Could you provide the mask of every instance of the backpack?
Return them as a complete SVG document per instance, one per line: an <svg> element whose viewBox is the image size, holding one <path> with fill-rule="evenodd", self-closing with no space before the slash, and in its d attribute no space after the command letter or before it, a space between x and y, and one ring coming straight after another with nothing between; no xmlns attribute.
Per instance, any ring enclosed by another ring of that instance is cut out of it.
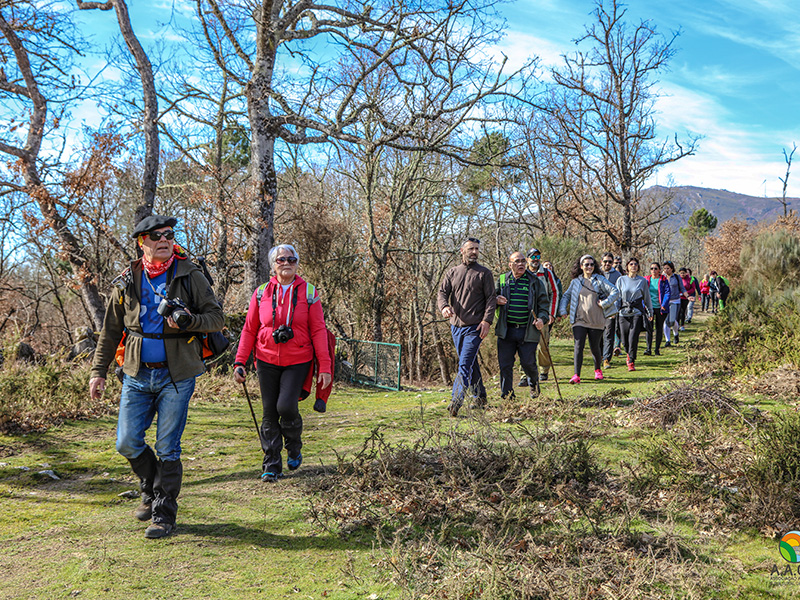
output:
<svg viewBox="0 0 800 600"><path fill-rule="evenodd" d="M316 288L313 284L306 282L306 298L309 306L320 300L320 296L315 296ZM257 303L260 310L260 306L263 295L269 282L267 282L260 285L257 289ZM297 301L297 295L293 293L293 308L295 308Z"/></svg>

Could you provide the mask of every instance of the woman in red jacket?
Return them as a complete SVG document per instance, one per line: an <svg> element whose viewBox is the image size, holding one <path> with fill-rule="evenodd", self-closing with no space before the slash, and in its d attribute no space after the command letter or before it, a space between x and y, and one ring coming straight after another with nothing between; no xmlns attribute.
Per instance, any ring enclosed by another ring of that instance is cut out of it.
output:
<svg viewBox="0 0 800 600"><path fill-rule="evenodd" d="M316 354L319 365L319 381L324 389L331 385L332 367L328 351L328 341L323 312L316 293L308 299L306 281L297 275L299 255L291 245L283 244L274 247L269 254L269 262L275 274L260 295L257 289L253 294L241 334L235 362L234 379L239 383L245 382L245 365L254 348L263 408L263 419L260 433L262 448L264 452L262 481L274 482L283 476L281 452L285 441L288 470L296 470L302 462L302 420L298 405L302 387Z"/></svg>

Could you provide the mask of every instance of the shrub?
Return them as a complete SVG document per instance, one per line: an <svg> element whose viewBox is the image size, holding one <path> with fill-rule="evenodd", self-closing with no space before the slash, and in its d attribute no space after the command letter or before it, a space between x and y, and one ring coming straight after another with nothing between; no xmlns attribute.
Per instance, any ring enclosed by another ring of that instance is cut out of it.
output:
<svg viewBox="0 0 800 600"><path fill-rule="evenodd" d="M96 417L115 411L117 406L115 390L120 386L113 376L107 380L107 390L103 398L96 401L89 398L88 384L90 376L89 364L78 364L66 361L53 355L37 366L9 360L0 369L0 432L13 432L41 431L69 419Z"/></svg>

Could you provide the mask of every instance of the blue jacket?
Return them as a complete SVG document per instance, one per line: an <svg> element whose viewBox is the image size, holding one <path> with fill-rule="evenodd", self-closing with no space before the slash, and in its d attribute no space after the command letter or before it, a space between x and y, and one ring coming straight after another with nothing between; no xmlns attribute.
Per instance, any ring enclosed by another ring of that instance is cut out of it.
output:
<svg viewBox="0 0 800 600"><path fill-rule="evenodd" d="M615 317L618 311L617 306L617 301L619 297L619 291L612 283L603 276L595 273L591 277L591 282L594 289L598 294L605 318ZM561 300L559 315L564 316L569 314L571 324L574 324L578 303L578 299L582 285L582 275L571 281Z"/></svg>

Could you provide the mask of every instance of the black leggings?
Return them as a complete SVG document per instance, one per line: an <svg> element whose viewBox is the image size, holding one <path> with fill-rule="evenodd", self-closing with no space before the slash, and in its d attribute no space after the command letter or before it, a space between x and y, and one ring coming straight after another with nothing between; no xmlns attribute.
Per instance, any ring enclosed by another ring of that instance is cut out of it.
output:
<svg viewBox="0 0 800 600"><path fill-rule="evenodd" d="M619 319L621 334L621 340L631 362L636 361L640 333L644 328L643 315L634 315L632 316L620 316Z"/></svg>
<svg viewBox="0 0 800 600"><path fill-rule="evenodd" d="M689 302L690 301L686 298L681 297L680 302L680 308L678 314L678 323L681 327L685 325L685 321L687 316L687 310Z"/></svg>
<svg viewBox="0 0 800 600"><path fill-rule="evenodd" d="M298 403L303 384L308 374L312 362L308 362L283 367L257 360L257 367L262 401L263 417L261 428L261 444L265 455L263 466L264 470L277 474L282 472L281 452L284 444L290 457L296 458L301 449L302 419L299 410Z"/></svg>
<svg viewBox="0 0 800 600"><path fill-rule="evenodd" d="M655 310L655 316L652 328L646 332L646 343L648 352L652 352L653 332L655 332L655 340L656 344L655 348L656 352L660 352L660 350L663 340L664 333L663 329L667 314L662 314L659 306Z"/></svg>
<svg viewBox="0 0 800 600"><path fill-rule="evenodd" d="M594 361L594 369L598 371L601 367L603 348L603 338L604 330L600 329L591 329L578 325L573 326L574 346L574 371L576 375L580 376L581 368L583 361L584 346L588 335L590 348Z"/></svg>

